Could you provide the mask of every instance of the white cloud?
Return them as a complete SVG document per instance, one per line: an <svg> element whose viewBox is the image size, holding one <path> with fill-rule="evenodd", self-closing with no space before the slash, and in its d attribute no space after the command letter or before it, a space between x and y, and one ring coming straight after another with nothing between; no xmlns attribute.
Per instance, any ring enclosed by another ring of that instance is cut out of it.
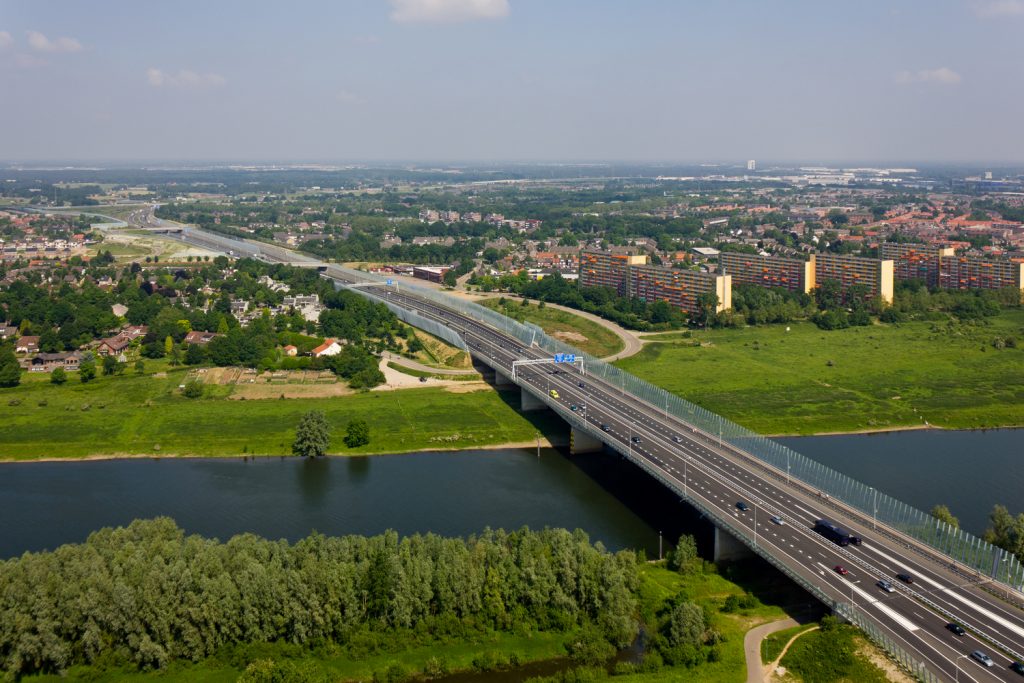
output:
<svg viewBox="0 0 1024 683"><path fill-rule="evenodd" d="M352 105L362 105L366 103L366 100L357 94L347 90L342 89L336 93L335 98L340 103Z"/></svg>
<svg viewBox="0 0 1024 683"><path fill-rule="evenodd" d="M0 49L4 48L8 46L12 43L12 38L10 33L5 31L0 31Z"/></svg>
<svg viewBox="0 0 1024 683"><path fill-rule="evenodd" d="M935 69L929 69L914 71L902 71L897 73L894 78L895 82L900 84L919 83L932 83L944 85L957 85L963 80L960 74L947 67L940 67Z"/></svg>
<svg viewBox="0 0 1024 683"><path fill-rule="evenodd" d="M447 22L451 23L485 19L489 20L505 18L509 12L508 0L389 0L392 7L390 18L394 21L406 23L425 22L443 23Z"/></svg>
<svg viewBox="0 0 1024 683"><path fill-rule="evenodd" d="M972 3L974 10L979 16L987 18L1005 16L1024 16L1024 0L974 0Z"/></svg>
<svg viewBox="0 0 1024 683"><path fill-rule="evenodd" d="M153 67L146 70L147 83L154 87L199 88L208 88L224 86L226 79L221 75L213 73L202 74L188 70L180 70L175 73L169 73Z"/></svg>
<svg viewBox="0 0 1024 683"><path fill-rule="evenodd" d="M67 53L80 51L82 47L81 43L76 39L68 37L62 37L52 40L48 38L42 33L35 31L27 31L28 41L31 48L37 51L58 53L63 52Z"/></svg>

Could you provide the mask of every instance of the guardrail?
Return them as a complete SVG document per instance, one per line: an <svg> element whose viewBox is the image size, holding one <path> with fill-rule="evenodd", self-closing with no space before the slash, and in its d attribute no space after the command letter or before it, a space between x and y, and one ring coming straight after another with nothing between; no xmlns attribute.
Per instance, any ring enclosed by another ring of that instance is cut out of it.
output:
<svg viewBox="0 0 1024 683"><path fill-rule="evenodd" d="M697 427L706 434L717 434L722 442L839 501L869 518L893 529L937 551L943 555L1018 592L1024 590L1024 565L1017 557L961 529L955 528L909 505L705 409L547 335L536 325L518 322L494 310L443 292L402 282L399 287L417 296L454 310L516 338L526 346L534 345L549 353L573 353L584 356L588 373L644 401L656 409ZM386 284L386 278L377 274L331 265L353 279Z"/></svg>

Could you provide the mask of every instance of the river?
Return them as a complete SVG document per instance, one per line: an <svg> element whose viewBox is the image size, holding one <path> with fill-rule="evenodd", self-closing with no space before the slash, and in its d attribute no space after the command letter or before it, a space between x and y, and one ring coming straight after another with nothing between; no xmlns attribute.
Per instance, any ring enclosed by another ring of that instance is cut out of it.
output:
<svg viewBox="0 0 1024 683"><path fill-rule="evenodd" d="M611 454L566 457L558 452L511 449L305 460L293 458L145 459L0 464L0 558L84 540L92 530L161 515L172 516L185 531L222 539L248 531L265 537L296 540L315 530L328 535L375 534L391 528L402 534L431 531L445 536L468 535L487 527L513 529L523 526L581 528L611 549L644 548L650 557L657 556L660 530L667 542L682 533L695 533L704 550L710 542L708 530L676 498L635 467ZM993 503L1002 502L1015 513L1021 511L1020 492L1024 490L1024 429L975 432L916 431L893 433L779 439L796 450L925 510L937 503L947 504L969 532L982 533Z"/></svg>
<svg viewBox="0 0 1024 683"><path fill-rule="evenodd" d="M867 434L782 438L776 440L799 452L925 511L937 504L946 504L965 530L980 536L989 525L988 516L994 504L1004 504L1014 514L1024 511L1024 429L998 429L981 431L921 430Z"/></svg>

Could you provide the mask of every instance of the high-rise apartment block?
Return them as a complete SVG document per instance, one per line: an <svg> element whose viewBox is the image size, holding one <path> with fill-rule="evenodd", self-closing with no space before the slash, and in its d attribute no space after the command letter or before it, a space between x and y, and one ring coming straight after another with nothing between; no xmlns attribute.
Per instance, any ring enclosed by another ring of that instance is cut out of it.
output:
<svg viewBox="0 0 1024 683"><path fill-rule="evenodd" d="M884 260L826 253L814 254L815 282L819 287L826 281L833 280L838 282L844 295L852 285L866 285L868 297L879 297L888 304L893 302L894 269L892 260Z"/></svg>
<svg viewBox="0 0 1024 683"><path fill-rule="evenodd" d="M881 259L892 260L894 264L894 276L896 280L920 280L931 288L939 287L940 263L942 259L955 256L953 248L923 244L882 242L880 246Z"/></svg>
<svg viewBox="0 0 1024 683"><path fill-rule="evenodd" d="M748 160L747 163L746 167L748 171L755 171L756 169L756 160Z"/></svg>
<svg viewBox="0 0 1024 683"><path fill-rule="evenodd" d="M733 252L720 252L719 257L719 272L731 276L733 282L750 284L772 288L782 288L792 291L808 293L814 288L815 282L814 256L809 260Z"/></svg>
<svg viewBox="0 0 1024 683"><path fill-rule="evenodd" d="M631 255L592 251L586 251L581 254L580 285L586 287L608 287L613 289L621 296L630 296L649 302L662 300L682 310L695 313L699 307L699 296L706 292L714 292L718 299L717 312L731 307L731 277L698 271L675 269L649 265L647 255Z"/></svg>
<svg viewBox="0 0 1024 683"><path fill-rule="evenodd" d="M1024 263L1017 261L987 259L963 256L941 257L939 264L939 287L946 289L1000 289L1008 287L1024 290Z"/></svg>

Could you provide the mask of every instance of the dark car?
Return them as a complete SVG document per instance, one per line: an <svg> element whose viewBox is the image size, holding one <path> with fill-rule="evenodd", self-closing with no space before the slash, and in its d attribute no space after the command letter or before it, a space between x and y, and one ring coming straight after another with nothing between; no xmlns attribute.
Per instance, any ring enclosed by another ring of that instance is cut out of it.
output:
<svg viewBox="0 0 1024 683"><path fill-rule="evenodd" d="M641 443L641 438L638 436L632 436L631 439L632 443L637 444Z"/></svg>
<svg viewBox="0 0 1024 683"><path fill-rule="evenodd" d="M601 430L605 432L609 432L610 430L609 426L605 424L601 424L600 427Z"/></svg>
<svg viewBox="0 0 1024 683"><path fill-rule="evenodd" d="M740 501L736 503L736 508L744 512L749 510L749 506L744 502Z"/></svg>
<svg viewBox="0 0 1024 683"><path fill-rule="evenodd" d="M579 382L578 385L579 388L585 388L585 383L583 382Z"/></svg>
<svg viewBox="0 0 1024 683"><path fill-rule="evenodd" d="M967 633L963 627L956 623L951 622L946 625L946 629L958 636L963 636Z"/></svg>
<svg viewBox="0 0 1024 683"><path fill-rule="evenodd" d="M913 584L914 580L912 576L908 573L899 573L895 577L907 584Z"/></svg>
<svg viewBox="0 0 1024 683"><path fill-rule="evenodd" d="M1024 664L1015 661L1011 663L1009 668L1013 671L1023 676L1024 676Z"/></svg>
<svg viewBox="0 0 1024 683"><path fill-rule="evenodd" d="M676 435L672 437L672 441L677 444L682 443L682 438L677 435Z"/></svg>

